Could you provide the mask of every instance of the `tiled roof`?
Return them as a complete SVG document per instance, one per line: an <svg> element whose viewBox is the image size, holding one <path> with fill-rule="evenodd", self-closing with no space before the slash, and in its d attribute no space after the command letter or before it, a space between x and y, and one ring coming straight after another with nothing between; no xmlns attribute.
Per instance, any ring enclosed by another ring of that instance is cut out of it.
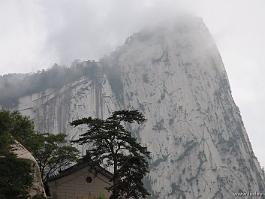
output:
<svg viewBox="0 0 265 199"><path fill-rule="evenodd" d="M99 173L104 176L111 181L113 174L102 167L98 165L93 164L93 162L92 161L85 158L81 158L78 163L60 172L56 175L52 176L48 179L48 182L54 181L56 180L72 174L79 170L80 170L86 167L90 167L92 169L96 171L96 173Z"/></svg>

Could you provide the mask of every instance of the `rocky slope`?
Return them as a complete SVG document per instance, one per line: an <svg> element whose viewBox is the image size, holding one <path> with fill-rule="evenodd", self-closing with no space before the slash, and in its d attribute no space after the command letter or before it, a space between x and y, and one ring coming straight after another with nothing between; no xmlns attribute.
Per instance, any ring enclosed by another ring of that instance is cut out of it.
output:
<svg viewBox="0 0 265 199"><path fill-rule="evenodd" d="M206 27L200 19L186 18L173 23L147 29L130 37L122 47L98 63L97 70L93 77L85 77L60 89L51 89L20 98L17 109L33 118L37 129L41 131L58 132L66 132L70 138L77 136L81 129L77 130L71 129L68 123L74 119L89 115L100 117L106 117L114 110L124 108L129 109L133 108L142 111L148 120L145 124L135 132L136 136L146 145L152 153L151 170L146 180L146 184L151 191L153 198L169 199L184 198L210 198L234 198L234 192L263 192L265 188L260 166L253 152L238 109L233 100L227 76L221 58L213 40Z"/></svg>
<svg viewBox="0 0 265 199"><path fill-rule="evenodd" d="M32 170L32 178L33 176L32 184L29 190L28 190L29 195L31 198L35 196L42 196L46 198L43 182L42 182L40 170L36 160L35 159L29 151L23 146L18 142L16 141L15 140L15 144L12 145L12 152L17 155L17 158L26 160L30 162Z"/></svg>

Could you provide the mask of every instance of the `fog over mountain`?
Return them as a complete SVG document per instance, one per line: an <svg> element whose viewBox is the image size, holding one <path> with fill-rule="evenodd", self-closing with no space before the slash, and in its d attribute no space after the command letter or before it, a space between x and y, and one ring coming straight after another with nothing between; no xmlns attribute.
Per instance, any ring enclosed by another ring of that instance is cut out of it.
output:
<svg viewBox="0 0 265 199"><path fill-rule="evenodd" d="M152 27L147 27L129 37L121 47L98 62L92 61L75 62L70 69L56 66L49 70L25 77L22 82L28 82L27 89L17 99L17 104L12 108L33 119L37 131L50 133L59 132L65 133L69 139L74 139L84 132L82 128L74 128L69 124L73 120L87 116L106 118L115 110L127 109L136 109L142 112L146 117L147 121L132 131L133 135L151 151L150 171L144 180L145 185L151 194L150 199L202 198L221 199L234 198L236 192L263 193L265 189L265 176L256 158L240 115L240 111L234 102L225 68L215 42L201 18L182 16L175 21L165 23ZM88 146L78 146L83 155Z"/></svg>
<svg viewBox="0 0 265 199"><path fill-rule="evenodd" d="M158 0L143 0L139 1L125 0L114 0L110 1L96 0L92 1L78 0L74 1L66 0L48 1L6 0L0 2L0 22L1 26L0 33L0 74L19 72L31 72L50 67L56 62L61 65L69 65L75 59L97 59L122 44L127 37L137 31L160 21L169 21L185 11L202 17L207 26L213 35L219 49L228 73L233 95L237 104L240 108L248 133L253 144L254 150L260 161L265 165L264 146L263 146L265 123L263 115L265 111L265 96L263 79L265 60L263 53L265 49L265 34L264 15L265 2L261 0L234 0L230 1L204 0L199 1L193 0L180 1Z"/></svg>

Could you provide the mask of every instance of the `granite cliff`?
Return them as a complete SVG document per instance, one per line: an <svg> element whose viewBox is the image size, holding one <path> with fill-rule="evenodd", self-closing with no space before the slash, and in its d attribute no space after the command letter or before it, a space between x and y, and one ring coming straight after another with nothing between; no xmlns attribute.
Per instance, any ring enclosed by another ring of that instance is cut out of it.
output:
<svg viewBox="0 0 265 199"><path fill-rule="evenodd" d="M176 22L146 29L129 37L124 45L108 56L95 63L93 75L83 77L60 88L47 89L19 98L16 108L33 119L37 130L49 132L62 132L68 134L70 139L75 137L79 134L81 129L72 129L69 125L70 121L87 115L105 118L114 110L125 109L139 109L148 119L146 123L134 132L141 142L148 147L152 153L151 170L145 182L152 194L151 198L172 199L180 198L184 199L203 198L211 199L218 198L235 198L234 192L265 192L265 183L260 166L254 154L240 115L239 109L234 103L225 69L214 41L201 19L193 18L186 18ZM90 62L80 62L79 64L86 66Z"/></svg>

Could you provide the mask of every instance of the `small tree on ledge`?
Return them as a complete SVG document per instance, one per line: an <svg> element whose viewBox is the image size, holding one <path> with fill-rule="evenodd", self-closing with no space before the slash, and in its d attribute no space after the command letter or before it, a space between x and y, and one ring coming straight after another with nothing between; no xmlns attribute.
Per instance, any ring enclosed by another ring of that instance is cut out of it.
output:
<svg viewBox="0 0 265 199"><path fill-rule="evenodd" d="M150 159L150 153L146 147L141 146L131 134L124 126L127 123L135 123L141 124L145 121L145 117L137 110L127 111L129 110L124 110L120 111L115 111L112 116L104 120L90 117L77 120L71 122L71 126L87 125L88 129L85 133L82 134L78 140L72 141L81 144L85 144L89 143L91 147L87 152L87 156L96 164L103 165L104 167L113 168L113 173L112 186L107 189L112 193L110 199L118 199L131 198L135 199L142 198L146 198L149 194L143 185L142 179L148 172L149 165L147 159Z"/></svg>

